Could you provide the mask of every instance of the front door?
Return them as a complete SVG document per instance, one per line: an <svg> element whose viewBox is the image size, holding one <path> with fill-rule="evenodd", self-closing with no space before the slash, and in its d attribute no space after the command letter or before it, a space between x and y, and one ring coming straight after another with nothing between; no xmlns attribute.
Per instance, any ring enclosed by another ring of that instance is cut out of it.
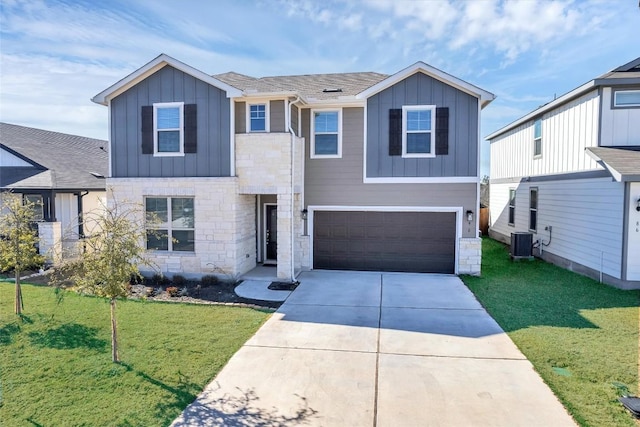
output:
<svg viewBox="0 0 640 427"><path fill-rule="evenodd" d="M273 204L265 204L265 254L266 254L264 262L267 263L275 263L277 260L277 205Z"/></svg>

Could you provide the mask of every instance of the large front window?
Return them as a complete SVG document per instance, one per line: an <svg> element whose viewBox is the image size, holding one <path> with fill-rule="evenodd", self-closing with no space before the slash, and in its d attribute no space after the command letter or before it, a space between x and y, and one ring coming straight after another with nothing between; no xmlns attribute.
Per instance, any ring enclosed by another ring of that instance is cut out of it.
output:
<svg viewBox="0 0 640 427"><path fill-rule="evenodd" d="M147 240L146 245L148 250L167 251L181 251L194 252L195 248L195 232L194 199L186 197L147 197L145 200L145 206L147 225Z"/></svg>
<svg viewBox="0 0 640 427"><path fill-rule="evenodd" d="M160 103L154 105L154 146L156 155L179 155L184 153L183 116L183 103Z"/></svg>
<svg viewBox="0 0 640 427"><path fill-rule="evenodd" d="M428 106L403 106L402 141L402 157L435 157L435 106L426 105Z"/></svg>
<svg viewBox="0 0 640 427"><path fill-rule="evenodd" d="M312 147L311 158L341 157L341 110L316 110L312 112L313 119L312 122Z"/></svg>

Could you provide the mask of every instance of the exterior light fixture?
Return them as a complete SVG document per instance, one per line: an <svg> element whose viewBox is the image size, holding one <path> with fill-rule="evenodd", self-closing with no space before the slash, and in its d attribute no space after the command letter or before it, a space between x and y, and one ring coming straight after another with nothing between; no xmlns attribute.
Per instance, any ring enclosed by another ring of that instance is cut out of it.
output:
<svg viewBox="0 0 640 427"><path fill-rule="evenodd" d="M301 216L302 220L307 220L308 216L308 211L307 209L303 209L301 212Z"/></svg>
<svg viewBox="0 0 640 427"><path fill-rule="evenodd" d="M640 197L637 201L636 211L640 212Z"/></svg>
<svg viewBox="0 0 640 427"><path fill-rule="evenodd" d="M467 210L466 213L466 217L468 222L471 223L473 220L473 211L469 210Z"/></svg>

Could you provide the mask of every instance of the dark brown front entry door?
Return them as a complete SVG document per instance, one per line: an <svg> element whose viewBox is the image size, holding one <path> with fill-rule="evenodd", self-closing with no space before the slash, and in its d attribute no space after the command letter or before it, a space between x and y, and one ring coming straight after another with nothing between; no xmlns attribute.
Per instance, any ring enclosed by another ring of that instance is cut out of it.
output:
<svg viewBox="0 0 640 427"><path fill-rule="evenodd" d="M277 260L277 205L266 205L265 213L266 217L265 237L266 247L266 256L265 260L266 262L270 261L273 262Z"/></svg>

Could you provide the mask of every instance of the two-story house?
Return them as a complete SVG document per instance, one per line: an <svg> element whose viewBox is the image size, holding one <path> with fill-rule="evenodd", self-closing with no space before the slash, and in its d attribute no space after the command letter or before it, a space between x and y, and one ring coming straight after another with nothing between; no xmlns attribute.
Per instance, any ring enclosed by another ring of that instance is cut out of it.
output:
<svg viewBox="0 0 640 427"><path fill-rule="evenodd" d="M491 221L490 236L506 242L512 232L532 232L536 256L621 288L640 288L640 57L596 78L530 113L488 136L491 148L490 199Z"/></svg>
<svg viewBox="0 0 640 427"><path fill-rule="evenodd" d="M480 274L481 241L478 236L480 112L495 97L490 93L421 62L390 76L373 72L285 76L256 78L232 72L211 76L163 54L94 97L92 101L109 107L109 176L107 183L116 198L138 201L161 221L150 225L146 246L153 260L165 273L202 274L217 272L238 276L262 263L276 263L278 279L293 280L302 269L329 269Z"/></svg>

